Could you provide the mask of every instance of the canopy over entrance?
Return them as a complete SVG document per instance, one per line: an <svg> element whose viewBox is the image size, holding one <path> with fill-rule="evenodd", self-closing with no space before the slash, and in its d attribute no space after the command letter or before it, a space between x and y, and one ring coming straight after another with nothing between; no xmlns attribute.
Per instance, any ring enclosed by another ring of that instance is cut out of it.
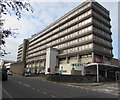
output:
<svg viewBox="0 0 120 100"><path fill-rule="evenodd" d="M94 72L95 75L96 73L97 82L99 82L99 79L101 72L104 72L104 75L107 79L108 75L108 70L110 73L110 71L114 73L114 76L116 72L120 71L120 66L110 65L110 64L96 63L90 63L92 64L88 64L85 66L85 70L87 70L88 67L89 69L90 70Z"/></svg>

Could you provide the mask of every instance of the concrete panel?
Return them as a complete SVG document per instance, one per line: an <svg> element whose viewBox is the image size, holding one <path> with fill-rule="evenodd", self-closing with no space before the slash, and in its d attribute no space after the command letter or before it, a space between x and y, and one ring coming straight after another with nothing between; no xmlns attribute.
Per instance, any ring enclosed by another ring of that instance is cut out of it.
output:
<svg viewBox="0 0 120 100"><path fill-rule="evenodd" d="M24 66L26 65L22 62L18 62L18 63L11 64L11 71L15 74L19 75L23 75L24 71Z"/></svg>

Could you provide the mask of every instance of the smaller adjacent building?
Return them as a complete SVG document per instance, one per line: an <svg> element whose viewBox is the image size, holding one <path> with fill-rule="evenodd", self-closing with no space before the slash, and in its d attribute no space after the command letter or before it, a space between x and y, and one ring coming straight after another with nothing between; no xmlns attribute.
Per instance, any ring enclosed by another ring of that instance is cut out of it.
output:
<svg viewBox="0 0 120 100"><path fill-rule="evenodd" d="M11 70L11 64L15 63L17 61L7 60L1 60L1 68L6 68L7 70Z"/></svg>
<svg viewBox="0 0 120 100"><path fill-rule="evenodd" d="M15 63L11 64L11 69L13 72L14 73L19 75L23 75L24 73L24 72L26 65L26 51L27 53L26 49L27 51L28 39L24 39L22 44L20 45L19 46L18 50L17 61Z"/></svg>
<svg viewBox="0 0 120 100"><path fill-rule="evenodd" d="M17 62L24 62L26 59L26 52L28 43L28 39L24 39L22 44L20 45L19 45L17 57Z"/></svg>

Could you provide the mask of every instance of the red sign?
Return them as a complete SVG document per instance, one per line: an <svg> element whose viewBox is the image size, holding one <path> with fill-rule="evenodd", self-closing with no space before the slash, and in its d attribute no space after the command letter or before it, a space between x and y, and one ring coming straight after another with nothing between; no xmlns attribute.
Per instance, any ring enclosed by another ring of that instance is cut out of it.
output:
<svg viewBox="0 0 120 100"><path fill-rule="evenodd" d="M50 68L48 68L48 72L50 72Z"/></svg>
<svg viewBox="0 0 120 100"><path fill-rule="evenodd" d="M99 63L103 62L102 59L103 58L94 58L94 62L99 62Z"/></svg>

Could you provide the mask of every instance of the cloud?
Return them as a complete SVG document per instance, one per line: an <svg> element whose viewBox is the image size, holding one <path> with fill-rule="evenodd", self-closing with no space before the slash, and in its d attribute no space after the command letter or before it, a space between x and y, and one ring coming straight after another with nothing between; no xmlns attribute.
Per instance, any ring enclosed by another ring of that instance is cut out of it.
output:
<svg viewBox="0 0 120 100"><path fill-rule="evenodd" d="M10 38L5 39L6 43L4 49L7 51L5 52L10 52L10 54L5 55L4 59L11 60L16 60L18 48L18 44L21 44L23 40L19 38L17 39L12 37L8 37Z"/></svg>

